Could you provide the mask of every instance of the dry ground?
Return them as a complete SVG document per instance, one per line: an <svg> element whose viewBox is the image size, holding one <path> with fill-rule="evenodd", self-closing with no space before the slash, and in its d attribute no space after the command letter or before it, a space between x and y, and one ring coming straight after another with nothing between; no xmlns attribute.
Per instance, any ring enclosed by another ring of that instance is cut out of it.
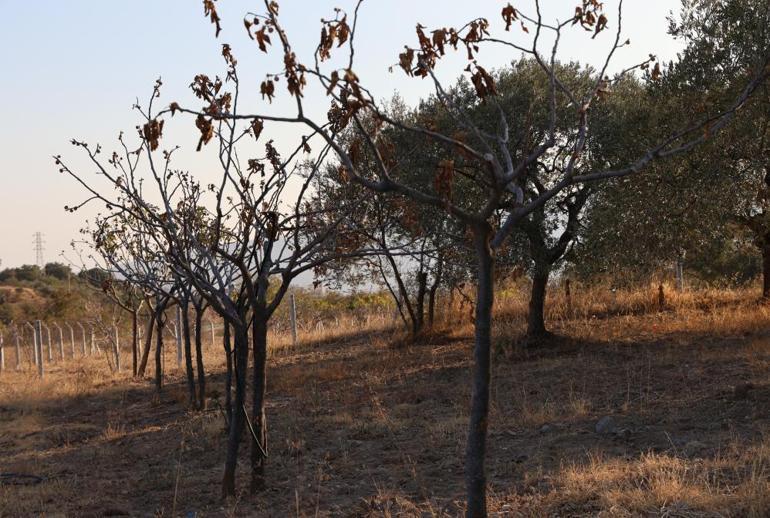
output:
<svg viewBox="0 0 770 518"><path fill-rule="evenodd" d="M397 346L399 337L381 329L343 329L303 336L303 345L294 349L278 338L269 373L269 488L262 494L222 502L218 492L224 454L221 363L210 358L210 410L198 414L186 411L185 390L176 377L158 397L148 382L110 373L103 357L57 363L42 384L30 370L0 373L0 472L41 476L40 484L7 476L0 483L0 516L455 516L461 513L463 452L469 384L470 332L465 311L451 315L453 325L410 346ZM666 311L657 312L652 288L647 293L575 298L575 311L567 311L565 301L554 297L550 317L559 338L537 350L518 346L522 300L504 292L498 307L488 460L491 508L498 516L770 516L770 310L739 292L698 292L674 299ZM607 415L617 424L613 433L597 434L595 424ZM248 485L248 452L244 450L239 484Z"/></svg>

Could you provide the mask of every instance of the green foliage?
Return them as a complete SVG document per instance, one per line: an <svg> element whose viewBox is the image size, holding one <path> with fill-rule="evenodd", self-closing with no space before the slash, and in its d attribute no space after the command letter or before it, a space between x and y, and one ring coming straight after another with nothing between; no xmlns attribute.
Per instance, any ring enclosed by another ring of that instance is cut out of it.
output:
<svg viewBox="0 0 770 518"><path fill-rule="evenodd" d="M110 273L100 268L93 268L89 269L85 269L78 273L78 277L82 280L90 284L95 287L100 288L103 286L104 282L109 280L113 277Z"/></svg>
<svg viewBox="0 0 770 518"><path fill-rule="evenodd" d="M294 288L295 302L298 314L303 322L308 322L320 320L329 321L343 314L363 315L389 312L393 311L394 305L389 294L381 291L373 292L360 292L344 293L336 291L320 291L302 288ZM289 319L289 310L290 298L286 297L276 313L276 317L285 321Z"/></svg>
<svg viewBox="0 0 770 518"><path fill-rule="evenodd" d="M25 281L30 282L35 281L42 278L43 273L37 265L24 265L20 267L13 270L12 276L19 281Z"/></svg>
<svg viewBox="0 0 770 518"><path fill-rule="evenodd" d="M61 263L49 263L45 265L44 270L45 275L53 277L60 280L67 280L72 274L71 270L68 266Z"/></svg>
<svg viewBox="0 0 770 518"><path fill-rule="evenodd" d="M679 158L655 163L642 174L610 182L592 202L580 244L573 255L571 269L581 276L607 273L643 275L669 267L678 257L684 257L685 269L711 283L743 283L758 272L758 253L751 245L770 250L770 198L766 184L770 163L766 158L770 143L768 132L770 98L766 87L761 87L738 114L731 124L715 136L709 126L702 130L705 143ZM648 83L650 123L644 130L648 138L670 134L679 129L682 120L713 115L724 109L745 86L770 44L768 5L764 0L722 0L711 2L684 0L681 18L671 21L671 33L682 40L686 46L678 61L670 65L661 81Z"/></svg>
<svg viewBox="0 0 770 518"><path fill-rule="evenodd" d="M755 247L745 239L725 237L708 242L705 247L686 257L688 272L710 285L724 287L741 286L747 284L756 278L762 271L762 264L760 255Z"/></svg>

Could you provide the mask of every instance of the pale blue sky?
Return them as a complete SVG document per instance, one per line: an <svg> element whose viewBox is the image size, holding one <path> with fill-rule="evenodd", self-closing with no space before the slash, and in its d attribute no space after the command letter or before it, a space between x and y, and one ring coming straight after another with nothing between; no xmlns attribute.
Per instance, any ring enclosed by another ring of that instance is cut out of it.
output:
<svg viewBox="0 0 770 518"><path fill-rule="evenodd" d="M274 59L264 57L246 35L241 21L244 12L260 8L261 0L218 0L223 29L218 42L198 0L0 0L4 26L0 34L0 68L3 72L0 88L4 116L0 129L0 254L3 267L35 262L31 235L38 230L46 236L46 261L58 260L59 254L77 234L90 210L69 215L62 206L82 200L82 193L72 180L57 173L50 156L61 153L78 165L77 152L67 142L73 137L103 144L110 151L120 130L131 134L138 120L131 107L136 98L146 99L157 76L164 80L163 102L191 102L188 86L196 73L222 74L221 43L230 42L240 63L242 82L247 91L242 111L249 105L263 108L257 91L265 72L279 70ZM405 43L414 43L414 25L419 22L430 27L459 25L475 16L487 16L498 34L503 34L499 11L507 2L496 0L366 0L362 8L357 44L357 72L362 82L384 99L398 90L409 103L430 92L428 83L388 71ZM666 34L666 16L679 8L679 0L625 0L624 33L633 43L621 52L614 63L613 70L636 63L652 52L667 60L674 57L678 47ZM320 17L330 16L334 7L350 8L352 0L283 0L280 5L283 22L301 59L309 59L318 37ZM201 177L216 175L211 153L194 154L197 135L190 122L175 122L166 129L184 149L179 163ZM596 63L604 56L612 38L611 30L593 41L576 29L564 38L560 59ZM578 0L546 0L545 19L568 18ZM507 51L488 49L479 61L492 68L501 66L518 56ZM464 63L459 59L442 66L441 72L446 80L458 76ZM326 112L327 104L322 95L308 92L308 104L320 114ZM271 138L284 142L296 135L295 129L269 127ZM614 31L617 2L607 0L605 4ZM531 0L520 0L513 5L527 12ZM280 110L287 106L279 100L271 109ZM509 35L518 38L526 36L519 31Z"/></svg>

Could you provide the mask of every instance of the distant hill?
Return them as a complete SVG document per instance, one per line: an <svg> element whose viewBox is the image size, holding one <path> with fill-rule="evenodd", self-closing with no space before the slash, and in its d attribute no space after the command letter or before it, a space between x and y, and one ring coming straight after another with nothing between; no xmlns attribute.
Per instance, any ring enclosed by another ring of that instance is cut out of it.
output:
<svg viewBox="0 0 770 518"><path fill-rule="evenodd" d="M49 263L43 269L33 265L26 265L16 268L8 268L0 271L0 325L8 325L14 322L21 322L35 319L54 320L84 318L88 312L88 302L98 301L100 297L98 289L88 283L87 275L75 273L67 266L59 263Z"/></svg>

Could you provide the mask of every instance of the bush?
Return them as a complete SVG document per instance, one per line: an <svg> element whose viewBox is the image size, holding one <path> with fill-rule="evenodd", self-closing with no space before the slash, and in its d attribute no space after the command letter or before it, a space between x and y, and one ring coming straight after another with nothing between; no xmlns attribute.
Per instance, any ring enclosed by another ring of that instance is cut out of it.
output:
<svg viewBox="0 0 770 518"><path fill-rule="evenodd" d="M32 282L43 278L43 273L40 268L36 265L23 265L15 270L15 277L20 281Z"/></svg>
<svg viewBox="0 0 770 518"><path fill-rule="evenodd" d="M67 280L71 274L71 270L68 266L61 263L47 263L44 269L45 275L61 280Z"/></svg>

